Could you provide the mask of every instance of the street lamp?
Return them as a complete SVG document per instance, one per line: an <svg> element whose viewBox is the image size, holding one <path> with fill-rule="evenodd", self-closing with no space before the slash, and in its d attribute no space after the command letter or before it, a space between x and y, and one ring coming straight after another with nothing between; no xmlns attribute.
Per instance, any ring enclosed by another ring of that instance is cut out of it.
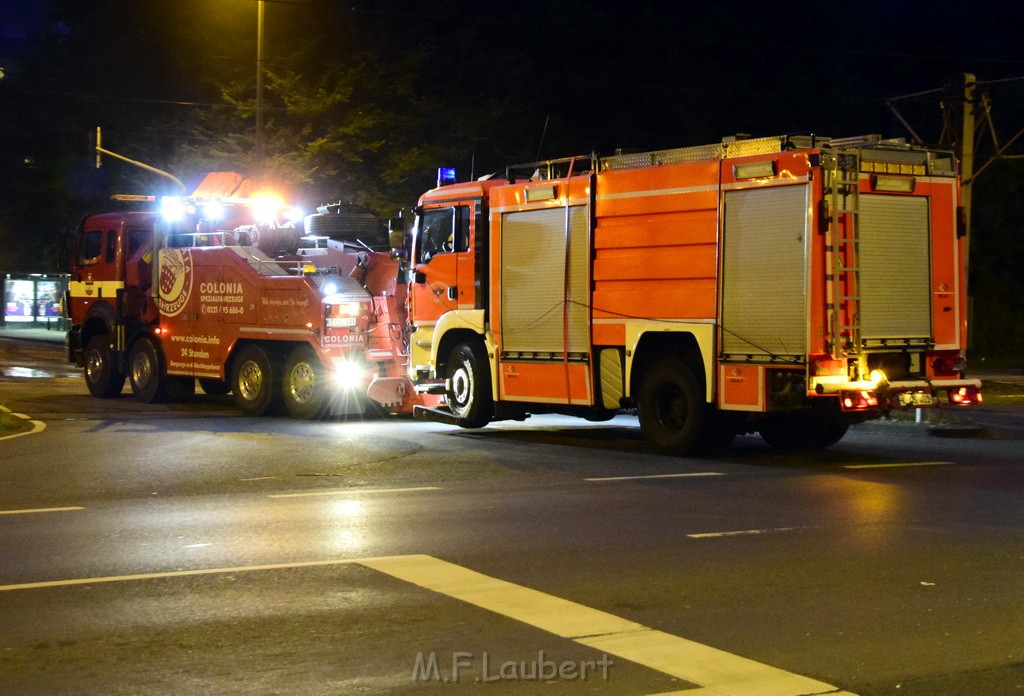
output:
<svg viewBox="0 0 1024 696"><path fill-rule="evenodd" d="M264 36L264 0L257 0L257 28L256 83L256 114L255 155L257 180L262 179L264 150L263 115L263 86Z"/></svg>

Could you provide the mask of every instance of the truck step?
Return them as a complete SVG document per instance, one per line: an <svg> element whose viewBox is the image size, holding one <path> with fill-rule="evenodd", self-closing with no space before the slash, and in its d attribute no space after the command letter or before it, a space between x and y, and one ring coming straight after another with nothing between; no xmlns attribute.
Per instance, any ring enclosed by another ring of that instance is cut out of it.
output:
<svg viewBox="0 0 1024 696"><path fill-rule="evenodd" d="M417 405L413 409L413 416L415 420L419 420L442 423L452 425L460 425L460 419L446 409L433 408Z"/></svg>

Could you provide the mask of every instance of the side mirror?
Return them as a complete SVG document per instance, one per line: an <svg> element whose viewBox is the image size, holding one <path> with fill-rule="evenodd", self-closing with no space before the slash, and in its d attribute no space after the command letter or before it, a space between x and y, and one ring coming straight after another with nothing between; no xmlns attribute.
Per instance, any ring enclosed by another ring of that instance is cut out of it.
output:
<svg viewBox="0 0 1024 696"><path fill-rule="evenodd" d="M389 244L392 249L399 249L405 247L405 234L403 229L391 229L389 232Z"/></svg>

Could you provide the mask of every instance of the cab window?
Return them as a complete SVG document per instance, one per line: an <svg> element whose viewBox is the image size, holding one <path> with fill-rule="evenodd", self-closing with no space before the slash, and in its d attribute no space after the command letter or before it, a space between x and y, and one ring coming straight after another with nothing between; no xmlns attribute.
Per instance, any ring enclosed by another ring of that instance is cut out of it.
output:
<svg viewBox="0 0 1024 696"><path fill-rule="evenodd" d="M133 257L138 250L146 243L149 235L147 231L143 230L130 230L128 233L128 256L129 258Z"/></svg>
<svg viewBox="0 0 1024 696"><path fill-rule="evenodd" d="M419 235L419 262L426 263L437 254L454 251L455 221L455 208L438 208L425 210L422 214Z"/></svg>
<svg viewBox="0 0 1024 696"><path fill-rule="evenodd" d="M419 263L425 263L439 253L463 252L469 250L469 227L470 213L468 205L458 207L429 209L422 212L419 237Z"/></svg>
<svg viewBox="0 0 1024 696"><path fill-rule="evenodd" d="M103 231L86 231L81 241L79 251L78 264L83 266L95 263L103 252Z"/></svg>

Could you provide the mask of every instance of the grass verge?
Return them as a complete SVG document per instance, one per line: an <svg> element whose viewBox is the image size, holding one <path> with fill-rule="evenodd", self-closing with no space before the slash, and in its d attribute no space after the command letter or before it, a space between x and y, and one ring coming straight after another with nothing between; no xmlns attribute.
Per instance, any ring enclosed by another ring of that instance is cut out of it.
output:
<svg viewBox="0 0 1024 696"><path fill-rule="evenodd" d="M0 437L13 435L31 430L33 426L29 420L24 419L11 415L10 412L0 408Z"/></svg>

